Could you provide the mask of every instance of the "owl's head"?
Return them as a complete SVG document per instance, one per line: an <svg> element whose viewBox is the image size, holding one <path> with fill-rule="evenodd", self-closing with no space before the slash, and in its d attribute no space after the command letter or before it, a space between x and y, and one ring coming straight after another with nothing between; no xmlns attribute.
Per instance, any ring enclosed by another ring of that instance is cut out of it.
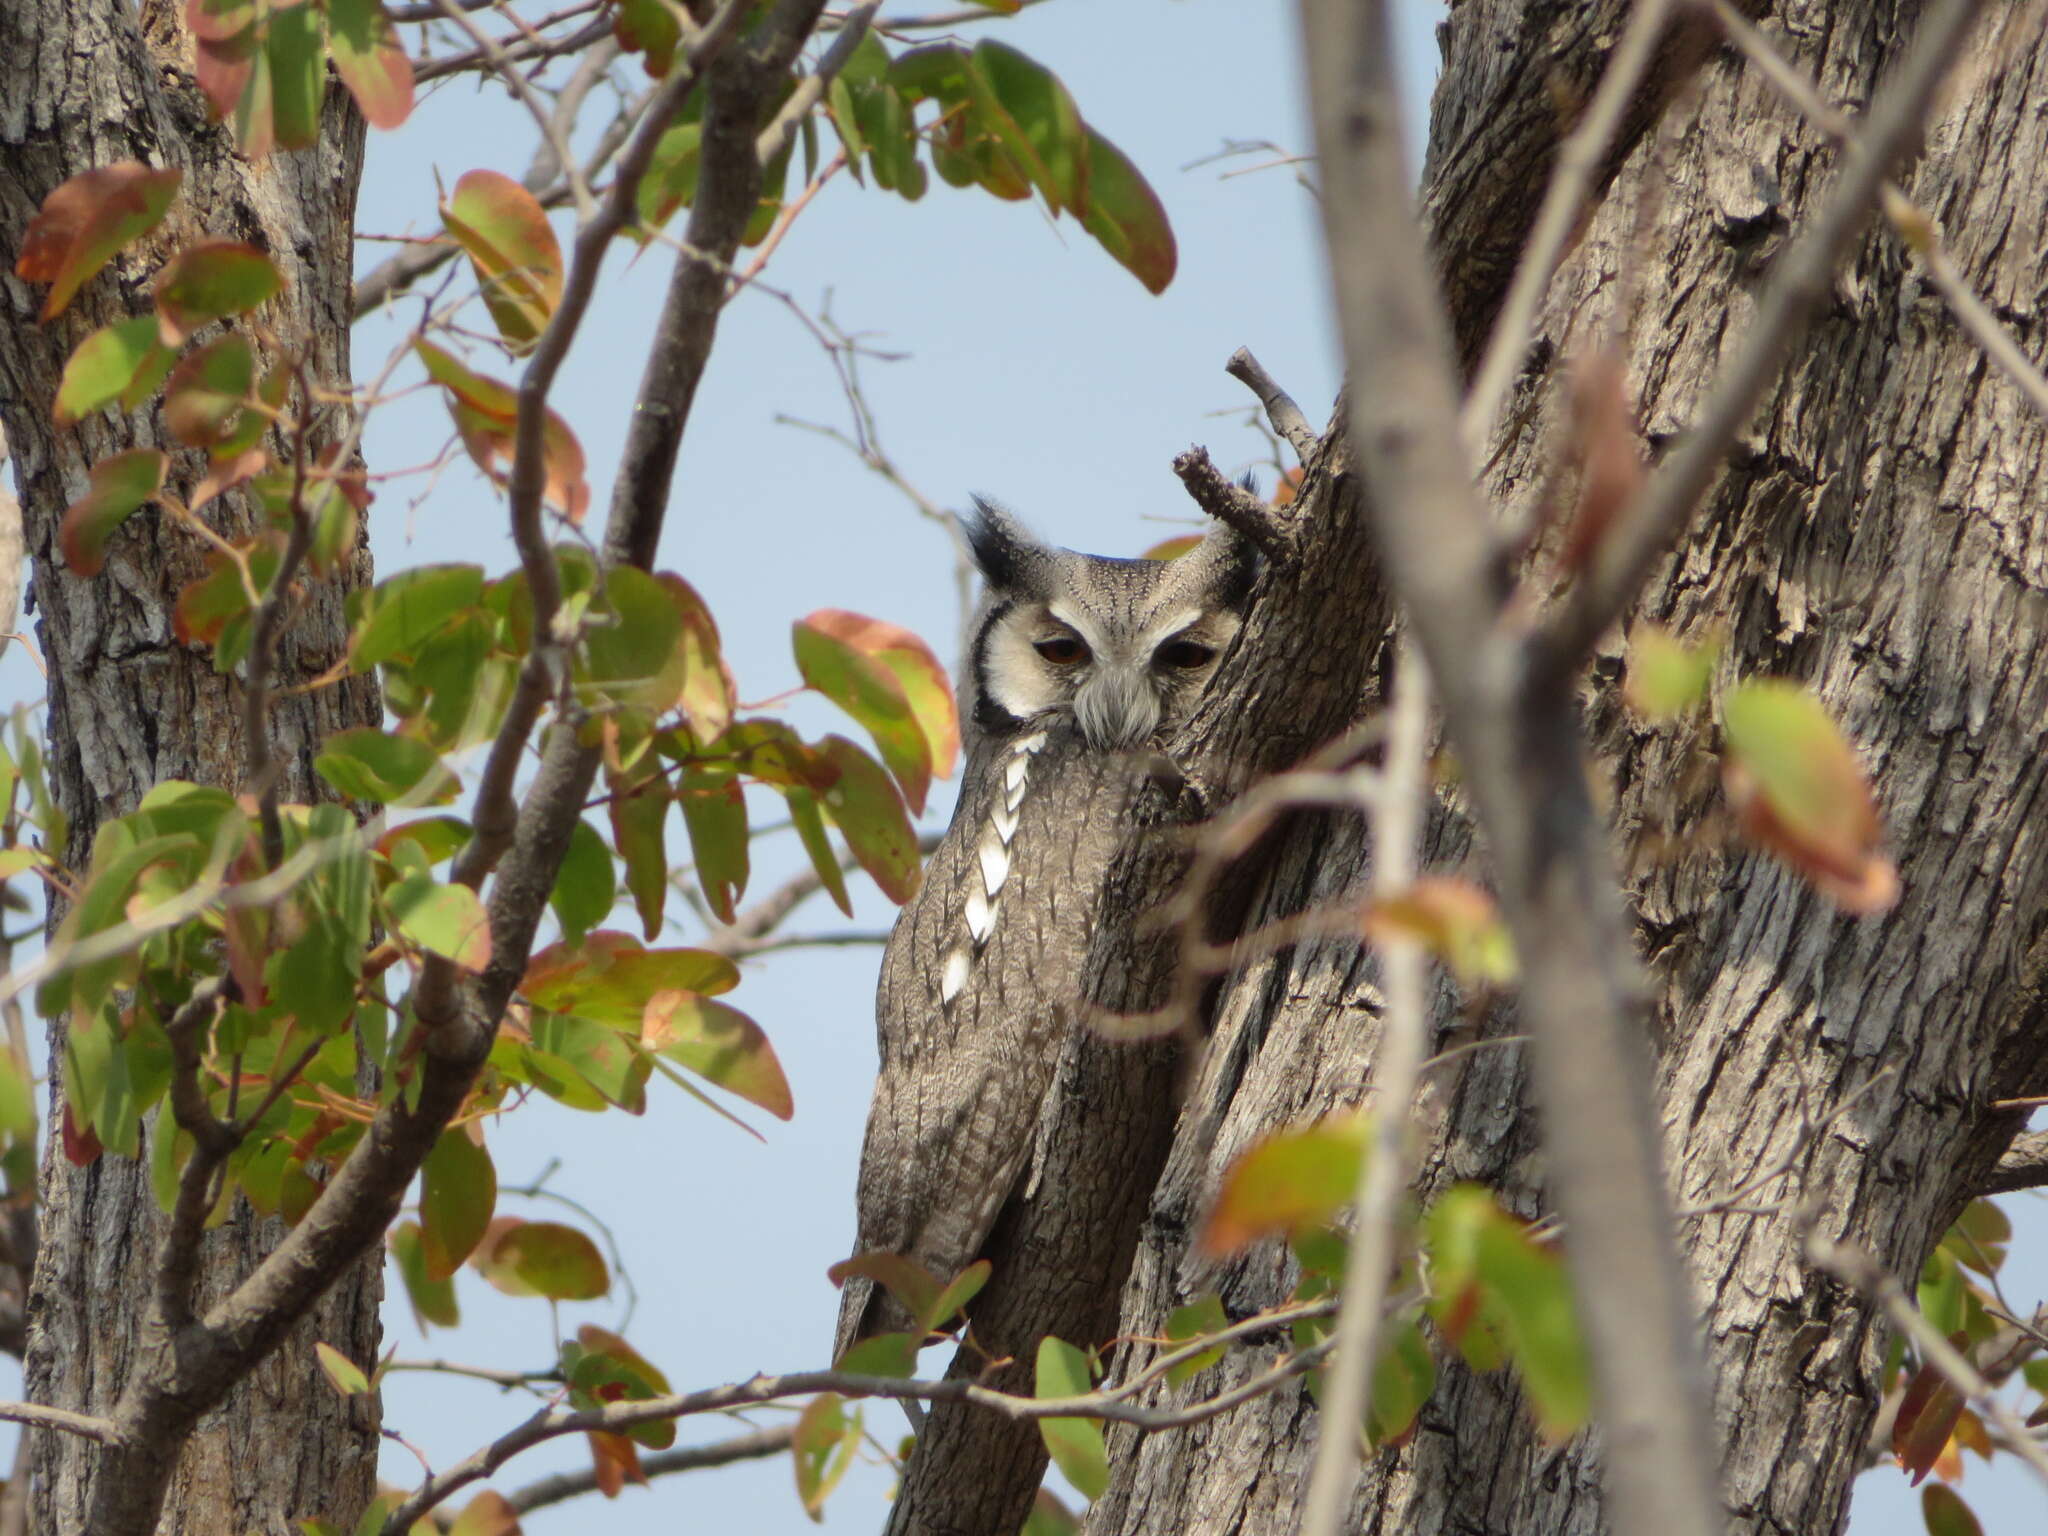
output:
<svg viewBox="0 0 2048 1536"><path fill-rule="evenodd" d="M1065 715L1095 750L1128 750L1155 741L1182 723L1240 626L1257 568L1256 551L1228 529L1217 528L1191 552L1169 561L1090 556L1041 544L1002 508L977 497L975 515L965 523L969 547L987 585L972 632L963 682L973 722L994 737Z"/></svg>

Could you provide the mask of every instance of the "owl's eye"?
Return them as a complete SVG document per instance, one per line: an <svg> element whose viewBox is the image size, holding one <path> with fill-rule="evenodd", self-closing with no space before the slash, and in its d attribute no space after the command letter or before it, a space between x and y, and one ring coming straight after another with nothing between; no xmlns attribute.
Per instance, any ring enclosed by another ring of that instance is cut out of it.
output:
<svg viewBox="0 0 2048 1536"><path fill-rule="evenodd" d="M1165 667L1184 670L1197 668L1208 664L1216 654L1213 648L1190 639L1175 639L1159 647L1154 656L1155 663Z"/></svg>
<svg viewBox="0 0 2048 1536"><path fill-rule="evenodd" d="M1071 666L1087 660L1090 653L1085 643L1074 635L1058 635L1034 642L1034 648L1040 656L1057 666Z"/></svg>

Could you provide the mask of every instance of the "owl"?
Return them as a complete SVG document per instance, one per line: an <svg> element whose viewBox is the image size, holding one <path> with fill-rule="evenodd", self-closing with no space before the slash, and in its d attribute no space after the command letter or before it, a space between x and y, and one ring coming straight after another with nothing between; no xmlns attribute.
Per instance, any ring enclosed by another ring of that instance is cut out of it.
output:
<svg viewBox="0 0 2048 1536"><path fill-rule="evenodd" d="M1103 883L1136 791L1192 708L1240 628L1258 564L1252 546L1222 528L1173 561L1095 557L1040 544L1004 510L979 499L965 537L986 584L959 674L966 765L954 817L885 947L877 998L880 1063L858 1179L858 1252L904 1253L944 1282L976 1259L1003 1205L1023 1177L1064 1034L1082 1020L1082 976ZM834 1357L863 1337L910 1327L901 1307L867 1279L846 1280Z"/></svg>

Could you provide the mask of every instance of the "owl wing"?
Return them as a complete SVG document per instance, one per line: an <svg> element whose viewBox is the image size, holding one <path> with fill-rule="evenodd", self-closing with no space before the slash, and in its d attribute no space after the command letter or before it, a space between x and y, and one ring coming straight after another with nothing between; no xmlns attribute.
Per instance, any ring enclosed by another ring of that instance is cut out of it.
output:
<svg viewBox="0 0 2048 1536"><path fill-rule="evenodd" d="M882 1060L864 1143L859 1190L859 1250L907 1253L943 1282L974 1261L1026 1166L1064 1032L1075 1016L1091 923L1117 824L1135 778L1128 764L1087 752L1056 731L1006 747L969 775L953 823L930 861L920 893L902 915L885 951L877 1005ZM900 1308L864 1280L849 1278L842 1301L837 1350L866 1335L908 1327Z"/></svg>

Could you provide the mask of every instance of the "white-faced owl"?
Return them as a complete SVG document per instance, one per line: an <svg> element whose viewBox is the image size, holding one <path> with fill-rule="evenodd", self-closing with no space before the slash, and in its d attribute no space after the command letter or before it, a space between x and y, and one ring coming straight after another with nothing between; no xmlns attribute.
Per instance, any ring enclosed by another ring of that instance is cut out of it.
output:
<svg viewBox="0 0 2048 1536"><path fill-rule="evenodd" d="M877 994L880 1065L860 1167L857 1252L905 1253L944 1282L976 1259L1002 1206L1024 1175L1064 1032L1082 1023L1082 977L1102 885L1136 789L1189 712L1240 628L1258 557L1238 536L1221 528L1173 561L1094 557L1040 544L1003 510L980 500L965 532L986 584L959 677L966 764L954 818L888 940ZM861 1338L910 1326L900 1307L868 1280L846 1281L835 1354Z"/></svg>

